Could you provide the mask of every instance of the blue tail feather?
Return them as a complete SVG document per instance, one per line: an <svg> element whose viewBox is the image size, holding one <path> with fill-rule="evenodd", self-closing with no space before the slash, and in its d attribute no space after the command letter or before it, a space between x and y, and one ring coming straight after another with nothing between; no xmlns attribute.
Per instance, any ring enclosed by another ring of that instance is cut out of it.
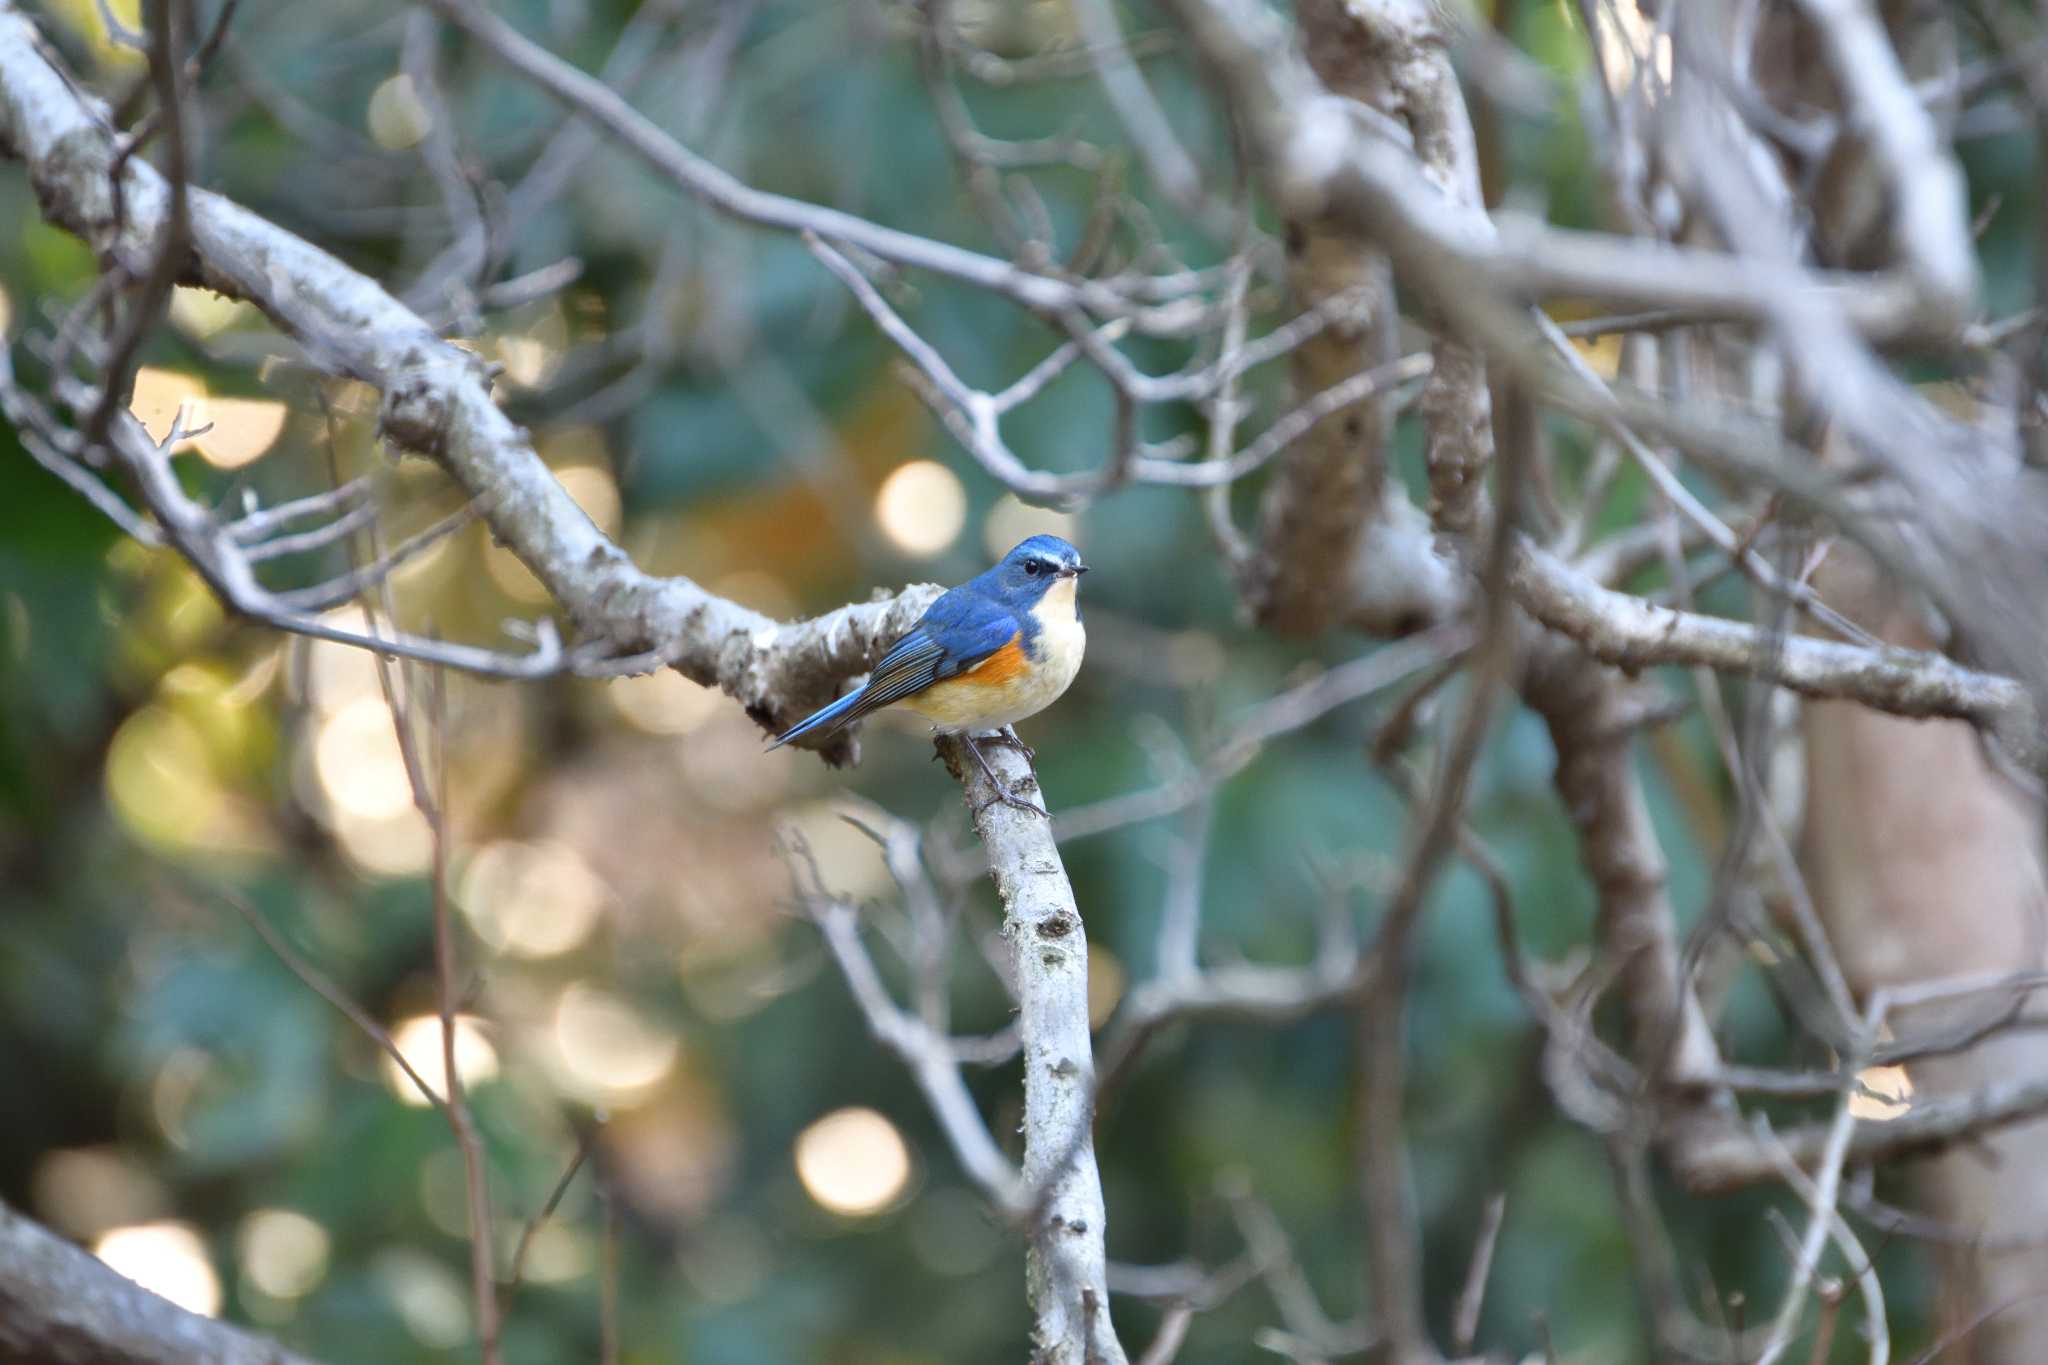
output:
<svg viewBox="0 0 2048 1365"><path fill-rule="evenodd" d="M868 688L863 686L814 713L777 737L767 748L771 751L821 728L835 728L857 717L857 708Z"/></svg>

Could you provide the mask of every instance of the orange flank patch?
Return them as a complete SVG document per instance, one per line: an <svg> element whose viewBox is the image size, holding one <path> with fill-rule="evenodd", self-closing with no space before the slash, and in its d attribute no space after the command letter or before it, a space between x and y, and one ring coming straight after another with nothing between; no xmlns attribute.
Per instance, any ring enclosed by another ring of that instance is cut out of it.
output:
<svg viewBox="0 0 2048 1365"><path fill-rule="evenodd" d="M1021 632L991 655L965 672L962 677L987 686L1005 686L1022 678L1030 664L1022 647L1022 636Z"/></svg>
<svg viewBox="0 0 2048 1365"><path fill-rule="evenodd" d="M1035 712L1051 699L1035 696L1045 671L1034 666L1021 647L1021 634L975 666L903 700L907 707L947 731L994 728Z"/></svg>

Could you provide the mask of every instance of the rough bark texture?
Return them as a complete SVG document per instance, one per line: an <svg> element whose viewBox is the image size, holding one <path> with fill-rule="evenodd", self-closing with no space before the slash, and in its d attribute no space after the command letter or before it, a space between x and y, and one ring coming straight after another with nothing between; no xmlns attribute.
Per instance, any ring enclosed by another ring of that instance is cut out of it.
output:
<svg viewBox="0 0 2048 1365"><path fill-rule="evenodd" d="M1477 215L1484 208L1473 125L1450 57L1442 10L1428 0L1382 0L1371 4L1351 0L1344 16L1365 56L1373 105L1408 129L1422 173L1448 201ZM1432 497L1431 520L1441 531L1468 536L1480 527L1486 471L1492 460L1494 441L1491 400L1484 361L1476 351L1455 337L1443 337L1432 346L1433 369L1419 400ZM1314 67L1317 48L1310 30L1309 58ZM1329 73L1317 69L1328 85Z"/></svg>
<svg viewBox="0 0 2048 1365"><path fill-rule="evenodd" d="M1373 396L1327 414L1299 440L1269 486L1261 511L1261 558L1247 586L1247 599L1258 622L1283 634L1312 634L1341 622L1378 634L1403 633L1448 616L1456 607L1459 593L1456 572L1435 550L1426 520L1408 499L1387 463L1395 405L1385 396ZM1286 234L1289 287L1296 310L1325 312L1325 329L1294 351L1289 373L1297 399L1306 399L1393 358L1397 321L1391 274L1384 253L1353 228L1307 211L1289 217ZM1359 26L1337 0L1312 0L1299 9L1308 59L1331 90L1372 104L1385 97L1377 66Z"/></svg>
<svg viewBox="0 0 2048 1365"><path fill-rule="evenodd" d="M1634 741L1645 703L1624 680L1582 652L1572 640L1547 635L1532 647L1522 686L1523 699L1545 722L1557 752L1556 788L1580 840L1580 853L1598 897L1598 937L1603 950L1618 960L1636 1046L1644 1053L1645 1068L1664 1082L1695 1082L1712 1073L1718 1057L1711 1033L1692 988L1681 974L1675 909L1668 896L1666 864L1634 763Z"/></svg>

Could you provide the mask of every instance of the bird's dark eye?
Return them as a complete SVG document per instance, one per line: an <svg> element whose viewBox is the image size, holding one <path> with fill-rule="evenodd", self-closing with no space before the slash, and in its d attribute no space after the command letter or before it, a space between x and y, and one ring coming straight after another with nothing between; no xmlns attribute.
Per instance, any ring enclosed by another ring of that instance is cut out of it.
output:
<svg viewBox="0 0 2048 1365"><path fill-rule="evenodd" d="M1035 576L1039 575L1043 570L1043 566L1040 561L1032 560L1027 560L1024 565L1024 570L1028 575Z"/></svg>

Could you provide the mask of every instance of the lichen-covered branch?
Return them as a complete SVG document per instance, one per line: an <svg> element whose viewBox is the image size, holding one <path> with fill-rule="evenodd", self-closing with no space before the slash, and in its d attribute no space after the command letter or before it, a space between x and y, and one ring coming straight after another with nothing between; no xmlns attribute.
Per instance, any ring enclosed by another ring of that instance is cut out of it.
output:
<svg viewBox="0 0 2048 1365"><path fill-rule="evenodd" d="M1600 586L1542 550L1525 545L1510 577L1518 601L1539 623L1572 639L1595 658L1629 671L1669 664L1698 665L1764 677L1810 697L1849 699L1892 715L1965 718L1997 734L2034 747L2034 711L2025 689L2011 679L1974 670L1932 651L1885 646L1871 647L1805 637L1769 640L1764 631L1748 623L1657 606L1639 597Z"/></svg>
<svg viewBox="0 0 2048 1365"><path fill-rule="evenodd" d="M1023 1176L1034 1197L1027 1275L1038 1361L1048 1365L1121 1365L1126 1358L1110 1323L1104 1234L1106 1214L1092 1136L1096 1082L1088 1004L1088 952L1085 926L1048 819L1003 802L958 740L941 745L947 766L960 781L1004 907L1003 929L1014 968L1025 1083ZM984 752L995 774L1014 793L1028 797L1037 787L1029 762L1011 747L985 743Z"/></svg>

